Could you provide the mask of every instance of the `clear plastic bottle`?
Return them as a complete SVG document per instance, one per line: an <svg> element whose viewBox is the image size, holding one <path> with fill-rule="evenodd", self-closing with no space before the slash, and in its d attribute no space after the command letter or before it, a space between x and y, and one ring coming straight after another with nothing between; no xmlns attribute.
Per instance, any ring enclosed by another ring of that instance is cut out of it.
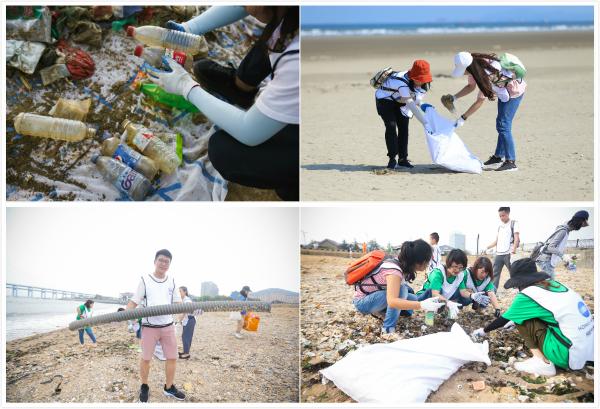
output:
<svg viewBox="0 0 600 409"><path fill-rule="evenodd" d="M134 51L134 55L145 60L149 64L155 67L160 67L163 65L162 58L164 56L170 57L183 66L189 71L193 68L192 63L192 58L188 58L184 52L180 51L172 50L161 47L145 47L141 45L137 45Z"/></svg>
<svg viewBox="0 0 600 409"><path fill-rule="evenodd" d="M121 144L120 139L115 137L110 137L105 139L102 143L101 151L103 156L111 157L122 162L144 176L150 181L154 179L158 171L158 167L153 160L139 153L127 145L125 144Z"/></svg>
<svg viewBox="0 0 600 409"><path fill-rule="evenodd" d="M120 161L104 156L95 155L92 160L96 165L101 174L117 188L120 192L124 193L131 199L137 201L143 201L152 188L151 183L143 176Z"/></svg>
<svg viewBox="0 0 600 409"><path fill-rule="evenodd" d="M146 26L136 27L130 26L126 29L128 35L145 44L151 46L156 46L175 50L179 50L191 55L205 55L209 52L205 37L155 26Z"/></svg>
<svg viewBox="0 0 600 409"><path fill-rule="evenodd" d="M429 326L433 326L435 321L435 312L431 311L427 311L425 314L425 324Z"/></svg>
<svg viewBox="0 0 600 409"><path fill-rule="evenodd" d="M52 117L28 113L19 113L14 121L14 124L16 132L23 135L49 138L71 142L75 142L80 141L87 137L94 137L96 133L96 129L88 127L84 122Z"/></svg>
<svg viewBox="0 0 600 409"><path fill-rule="evenodd" d="M150 131L139 124L135 124L128 120L123 120L122 127L127 133L127 143L135 147L143 154L153 159L161 171L167 174L171 174L176 170L180 163L179 159L174 151L171 149L161 140Z"/></svg>

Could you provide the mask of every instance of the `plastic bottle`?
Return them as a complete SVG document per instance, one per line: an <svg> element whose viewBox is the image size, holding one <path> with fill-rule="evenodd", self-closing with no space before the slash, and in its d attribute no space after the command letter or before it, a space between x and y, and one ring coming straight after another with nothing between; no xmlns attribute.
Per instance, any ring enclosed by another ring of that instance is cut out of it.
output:
<svg viewBox="0 0 600 409"><path fill-rule="evenodd" d="M134 55L143 59L149 64L155 67L160 67L163 65L162 58L164 56L170 57L188 70L192 70L192 59L187 57L187 55L183 52L174 50L166 49L162 47L145 47L141 45L137 45L134 51Z"/></svg>
<svg viewBox="0 0 600 409"><path fill-rule="evenodd" d="M199 112L198 108L193 104L186 100L183 96L174 94L168 93L156 84L139 82L138 85L138 89L143 93L149 97L155 102L166 106L179 109L181 111L186 111L190 113L195 113Z"/></svg>
<svg viewBox="0 0 600 409"><path fill-rule="evenodd" d="M16 132L23 135L43 137L72 142L80 141L87 137L94 137L96 133L96 129L88 127L84 122L40 115L28 113L19 113L14 121L14 124Z"/></svg>
<svg viewBox="0 0 600 409"><path fill-rule="evenodd" d="M127 141L130 145L134 146L143 154L153 159L161 171L167 174L171 174L176 170L180 163L179 159L174 151L171 149L161 140L150 131L142 126L134 123L128 120L124 120L122 124L123 129L127 132Z"/></svg>
<svg viewBox="0 0 600 409"><path fill-rule="evenodd" d="M425 314L425 324L429 326L433 326L434 324L434 322L435 312L431 311L427 311Z"/></svg>
<svg viewBox="0 0 600 409"><path fill-rule="evenodd" d="M155 26L147 26L135 27L131 26L127 28L127 34L139 41L150 46L155 46L177 50L179 50L191 55L203 54L204 55L208 53L208 47L204 37L192 34L163 28Z"/></svg>
<svg viewBox="0 0 600 409"><path fill-rule="evenodd" d="M150 181L154 179L158 171L158 167L153 160L137 152L133 149L125 144L121 144L119 139L115 137L110 137L103 140L101 149L102 155L118 160L122 162L144 176Z"/></svg>
<svg viewBox="0 0 600 409"><path fill-rule="evenodd" d="M109 157L96 155L91 159L96 165L101 174L117 188L121 192L125 194L131 199L137 201L145 200L144 199L150 191L152 187L150 182L143 176L123 163Z"/></svg>

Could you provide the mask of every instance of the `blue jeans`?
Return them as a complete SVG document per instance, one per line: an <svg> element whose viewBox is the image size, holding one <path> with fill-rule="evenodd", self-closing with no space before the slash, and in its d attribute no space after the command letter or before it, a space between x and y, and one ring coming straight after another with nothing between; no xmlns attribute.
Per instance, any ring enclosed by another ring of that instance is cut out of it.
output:
<svg viewBox="0 0 600 409"><path fill-rule="evenodd" d="M509 101L505 102L498 101L498 112L496 120L496 127L498 134L497 146L494 155L497 157L505 158L505 160L516 160L515 146L512 131L512 121L523 98L524 94L516 98L510 98Z"/></svg>
<svg viewBox="0 0 600 409"><path fill-rule="evenodd" d="M96 343L96 339L92 330L91 327L88 327L84 329L79 329L78 334L79 332L79 338L80 344L84 345L84 330L86 334L87 333L90 338L92 342L92 343Z"/></svg>
<svg viewBox="0 0 600 409"><path fill-rule="evenodd" d="M185 354L189 354L190 349L192 342L196 321L194 316L189 316L187 324L183 328L182 336L183 352Z"/></svg>
<svg viewBox="0 0 600 409"><path fill-rule="evenodd" d="M363 314L371 314L385 311L385 317L383 323L383 327L386 332L390 332L394 330L402 310L388 307L386 294L386 290L380 290L369 294L361 299L355 299L353 303L356 309ZM415 295L409 292L409 286L406 284L402 284L400 288L399 298L414 301L418 298ZM412 314L412 310L405 310L411 314Z"/></svg>
<svg viewBox="0 0 600 409"><path fill-rule="evenodd" d="M539 271L545 272L546 273L550 276L553 281L555 277L555 272L550 260L545 260L547 261L540 261L536 262Z"/></svg>
<svg viewBox="0 0 600 409"><path fill-rule="evenodd" d="M466 306L472 303L472 299L464 297L461 295L459 290L458 290L449 298L447 298L451 301L456 302L462 305L462 306ZM422 293L416 296L418 301L422 301L424 300L432 297L432 291L431 289L427 289Z"/></svg>

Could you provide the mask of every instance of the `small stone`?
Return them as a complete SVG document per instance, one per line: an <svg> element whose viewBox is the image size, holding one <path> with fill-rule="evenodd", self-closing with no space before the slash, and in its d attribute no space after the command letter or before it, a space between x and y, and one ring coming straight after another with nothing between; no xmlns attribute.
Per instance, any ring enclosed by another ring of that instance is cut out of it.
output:
<svg viewBox="0 0 600 409"><path fill-rule="evenodd" d="M183 384L183 389L187 392L191 392L193 388L191 383L187 382Z"/></svg>
<svg viewBox="0 0 600 409"><path fill-rule="evenodd" d="M517 360L515 357L509 357L508 361L508 365L512 366Z"/></svg>
<svg viewBox="0 0 600 409"><path fill-rule="evenodd" d="M486 385L485 386L485 381L481 380L482 381L476 381L472 383L472 386L475 391L481 391L485 389Z"/></svg>
<svg viewBox="0 0 600 409"><path fill-rule="evenodd" d="M321 364L324 361L322 357L315 357L308 361L309 365L314 366Z"/></svg>
<svg viewBox="0 0 600 409"><path fill-rule="evenodd" d="M519 395L517 398L519 401L523 403L529 400L529 397L525 395Z"/></svg>

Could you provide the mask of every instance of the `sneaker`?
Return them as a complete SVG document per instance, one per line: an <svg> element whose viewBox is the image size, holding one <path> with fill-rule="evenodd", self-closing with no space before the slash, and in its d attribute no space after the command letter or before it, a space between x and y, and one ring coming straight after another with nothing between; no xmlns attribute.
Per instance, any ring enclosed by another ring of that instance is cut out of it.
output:
<svg viewBox="0 0 600 409"><path fill-rule="evenodd" d="M514 368L519 371L545 376L556 376L556 368L552 362L546 363L544 360L537 357L533 357L529 359L521 362L514 362Z"/></svg>
<svg viewBox="0 0 600 409"><path fill-rule="evenodd" d="M502 163L502 160L503 161L501 157L498 157L494 155L491 155L488 160L483 163L484 166L496 165L497 164Z"/></svg>
<svg viewBox="0 0 600 409"><path fill-rule="evenodd" d="M517 171L518 169L514 161L510 161L506 160L501 166L496 169L496 171Z"/></svg>
<svg viewBox="0 0 600 409"><path fill-rule="evenodd" d="M407 160L409 159L404 159L399 161L398 160L397 166L400 167L405 167L410 169L415 167Z"/></svg>
<svg viewBox="0 0 600 409"><path fill-rule="evenodd" d="M389 169L395 169L397 163L395 159L396 158L390 158L387 167Z"/></svg>
<svg viewBox="0 0 600 409"><path fill-rule="evenodd" d="M244 337L239 333L235 332L234 335L237 339L241 339Z"/></svg>
<svg viewBox="0 0 600 409"><path fill-rule="evenodd" d="M139 401L144 403L147 402L148 402L149 394L149 386L146 384L142 384L140 389L139 400Z"/></svg>
<svg viewBox="0 0 600 409"><path fill-rule="evenodd" d="M206 58L195 61L193 70L196 78L204 89L212 93L222 97L234 104L246 109L253 105L256 91L246 92L239 89L235 84L236 70L232 65L226 66Z"/></svg>
<svg viewBox="0 0 600 409"><path fill-rule="evenodd" d="M173 383L172 385L168 390L165 385L163 389L163 394L168 397L172 397L178 400L184 400L185 398L185 394L178 390L177 389Z"/></svg>

